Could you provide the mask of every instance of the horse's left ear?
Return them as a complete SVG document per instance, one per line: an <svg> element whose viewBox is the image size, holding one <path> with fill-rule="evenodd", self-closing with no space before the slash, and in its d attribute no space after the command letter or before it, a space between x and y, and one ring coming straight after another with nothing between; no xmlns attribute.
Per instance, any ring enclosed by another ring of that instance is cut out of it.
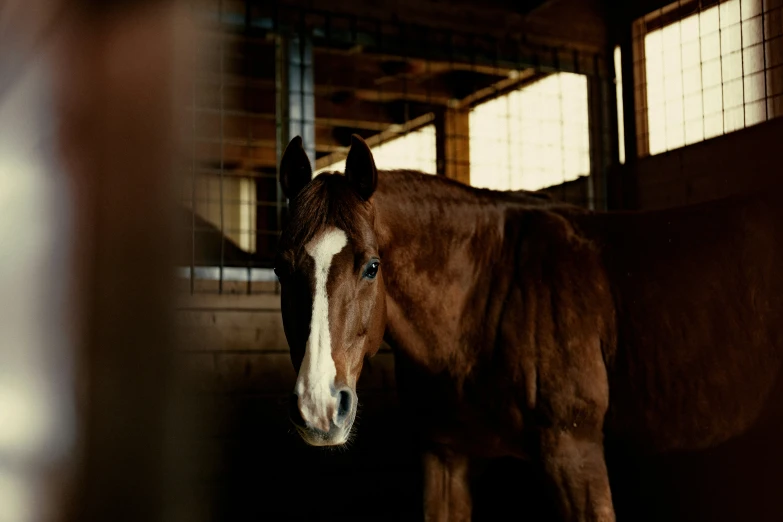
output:
<svg viewBox="0 0 783 522"><path fill-rule="evenodd" d="M354 134L351 138L351 147L346 160L346 165L345 174L349 181L357 191L362 199L367 200L371 197L377 186L377 182L378 176L372 153L369 147L360 136Z"/></svg>
<svg viewBox="0 0 783 522"><path fill-rule="evenodd" d="M312 179L312 168L307 155L303 147L301 136L296 136L290 141L285 150L280 163L279 181L281 185L285 197L290 200L294 200L298 194Z"/></svg>

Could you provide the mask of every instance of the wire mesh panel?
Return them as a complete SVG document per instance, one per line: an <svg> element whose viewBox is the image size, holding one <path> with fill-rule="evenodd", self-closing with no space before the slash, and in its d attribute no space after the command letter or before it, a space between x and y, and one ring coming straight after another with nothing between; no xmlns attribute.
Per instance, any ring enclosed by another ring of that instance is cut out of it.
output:
<svg viewBox="0 0 783 522"><path fill-rule="evenodd" d="M498 40L481 36L272 5L211 0L193 4L206 29L195 56L198 71L190 104L193 157L182 199L191 246L179 269L191 292L250 293L278 291L271 268L278 235L285 222L287 207L276 181L276 168L283 149L294 135L303 135L315 173L343 170L352 134L361 135L372 149L379 169L410 169L448 177L476 186L507 190L545 190L580 205L595 206L597 198L589 175L606 167L605 144L595 104L607 103L591 85L607 80L605 57L531 45L520 40Z"/></svg>
<svg viewBox="0 0 783 522"><path fill-rule="evenodd" d="M248 35L248 28L269 20L252 18L250 7L243 2L194 2L194 12L203 28L194 53L196 71L189 109L192 144L192 160L182 193L185 227L190 236L189 247L180 265L182 275L189 280L192 292L246 292L274 290L274 277L265 268L270 266L280 226L276 178L277 151L276 106L276 48L274 40Z"/></svg>
<svg viewBox="0 0 783 522"><path fill-rule="evenodd" d="M754 125L783 114L783 4L769 0L692 0L675 2L634 22L634 77L637 105L637 144L640 156L657 154Z"/></svg>

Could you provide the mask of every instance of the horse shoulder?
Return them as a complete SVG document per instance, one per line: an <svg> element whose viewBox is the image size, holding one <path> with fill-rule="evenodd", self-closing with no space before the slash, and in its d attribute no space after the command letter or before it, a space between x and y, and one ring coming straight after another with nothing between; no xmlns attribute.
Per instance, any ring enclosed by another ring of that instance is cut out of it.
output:
<svg viewBox="0 0 783 522"><path fill-rule="evenodd" d="M509 301L503 336L513 357L518 362L514 367L524 395L524 402L544 424L555 424L577 429L584 425L599 430L608 405L608 385L606 361L613 348L614 325L612 301L599 250L593 242L581 235L569 218L547 210L527 210L514 217L519 222L512 236L516 242L516 273L512 295Z"/></svg>

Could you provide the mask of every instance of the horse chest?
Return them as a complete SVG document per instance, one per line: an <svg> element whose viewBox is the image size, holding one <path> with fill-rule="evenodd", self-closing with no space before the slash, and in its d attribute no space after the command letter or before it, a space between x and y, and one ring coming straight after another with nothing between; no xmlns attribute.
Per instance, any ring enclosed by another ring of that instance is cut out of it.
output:
<svg viewBox="0 0 783 522"><path fill-rule="evenodd" d="M462 379L445 372L434 375L403 356L398 355L396 367L398 392L402 406L407 414L414 418L418 430L434 442L477 456L490 457L509 456L526 457L529 451L524 445L524 423L522 405L516 403L508 391L484 382L480 385L469 379Z"/></svg>

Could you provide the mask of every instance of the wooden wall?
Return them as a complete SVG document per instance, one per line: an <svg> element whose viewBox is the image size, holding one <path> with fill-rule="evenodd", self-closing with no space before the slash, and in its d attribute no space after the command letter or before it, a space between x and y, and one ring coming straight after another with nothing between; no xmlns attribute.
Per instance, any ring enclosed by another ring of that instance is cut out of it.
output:
<svg viewBox="0 0 783 522"><path fill-rule="evenodd" d="M783 143L783 119L774 119L761 124L665 153L639 160L628 174L636 179L636 205L642 209L657 209L701 202L750 191L783 182L783 159L780 148Z"/></svg>

